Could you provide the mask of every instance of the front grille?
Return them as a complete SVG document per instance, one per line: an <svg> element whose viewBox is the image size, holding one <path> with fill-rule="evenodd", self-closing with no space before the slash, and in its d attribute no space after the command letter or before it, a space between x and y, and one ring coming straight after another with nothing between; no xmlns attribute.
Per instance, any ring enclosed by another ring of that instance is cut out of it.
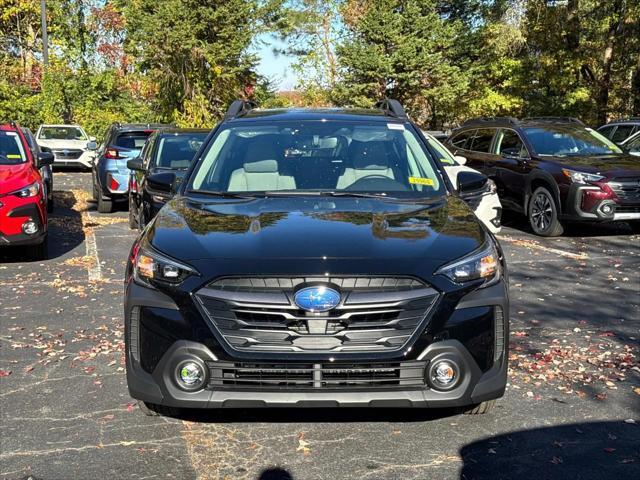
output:
<svg viewBox="0 0 640 480"><path fill-rule="evenodd" d="M608 184L615 193L622 203L640 203L640 177L636 178L626 178L614 179L608 182Z"/></svg>
<svg viewBox="0 0 640 480"><path fill-rule="evenodd" d="M210 374L209 388L216 390L227 388L236 390L257 388L263 389L339 389L378 388L383 389L404 388L424 388L424 373L426 362L419 361L410 362L366 364L301 364L297 363L287 364L271 364L207 362Z"/></svg>
<svg viewBox="0 0 640 480"><path fill-rule="evenodd" d="M66 149L64 150L53 150L54 155L56 159L65 160L78 159L82 154L84 150L76 149Z"/></svg>
<svg viewBox="0 0 640 480"><path fill-rule="evenodd" d="M197 292L196 297L206 316L231 347L239 351L264 352L360 352L397 350L402 348L423 325L439 294L430 287L413 278L367 277L275 278L232 278L216 281ZM341 292L341 301L337 307L325 313L313 313L300 309L293 301L294 293L301 287L319 283L326 284Z"/></svg>

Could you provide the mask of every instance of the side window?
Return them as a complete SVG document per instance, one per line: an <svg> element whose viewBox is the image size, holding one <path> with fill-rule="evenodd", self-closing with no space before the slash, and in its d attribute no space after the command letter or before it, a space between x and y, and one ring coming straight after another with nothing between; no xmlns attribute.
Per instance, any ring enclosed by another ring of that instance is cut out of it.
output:
<svg viewBox="0 0 640 480"><path fill-rule="evenodd" d="M615 128L615 126L606 126L599 129L598 128L598 132L608 138L611 139L612 134Z"/></svg>
<svg viewBox="0 0 640 480"><path fill-rule="evenodd" d="M495 129L478 129L471 145L469 149L477 152L488 153L490 152L491 145L493 137L495 133Z"/></svg>
<svg viewBox="0 0 640 480"><path fill-rule="evenodd" d="M634 129L634 125L619 125L612 136L610 138L613 142L618 143L622 142L626 139L632 134Z"/></svg>
<svg viewBox="0 0 640 480"><path fill-rule="evenodd" d="M498 155L515 157L527 157L528 155L527 151L522 141L516 132L512 130L501 130L501 131L496 142L496 152Z"/></svg>
<svg viewBox="0 0 640 480"><path fill-rule="evenodd" d="M450 142L453 147L461 149L469 149L470 145L470 139L476 131L474 130L469 130L460 133L454 136Z"/></svg>
<svg viewBox="0 0 640 480"><path fill-rule="evenodd" d="M143 162L145 168L148 169L150 165L152 156L151 153L153 151L156 141L156 137L149 139L145 144L141 153L140 156Z"/></svg>

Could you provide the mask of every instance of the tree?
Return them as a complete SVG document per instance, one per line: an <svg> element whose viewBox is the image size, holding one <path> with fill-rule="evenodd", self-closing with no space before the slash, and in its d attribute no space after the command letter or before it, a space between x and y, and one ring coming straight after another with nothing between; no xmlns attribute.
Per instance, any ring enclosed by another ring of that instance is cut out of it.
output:
<svg viewBox="0 0 640 480"><path fill-rule="evenodd" d="M256 35L277 19L282 0L167 0L160 2L153 0L139 0L132 2L121 0L122 8L126 21L125 51L131 56L138 72L148 78L157 86L156 107L160 116L176 120L180 123L201 126L211 126L223 113L231 101L236 98L246 82L250 81L256 58L247 51Z"/></svg>
<svg viewBox="0 0 640 480"><path fill-rule="evenodd" d="M454 63L454 38L460 34L461 22L443 18L437 11L438 2L431 0L350 0L343 6L343 14L348 35L337 47L343 82L336 89L334 97L339 104L370 106L377 100L387 96L399 99L419 123L429 124L433 129L453 119L461 98L465 95L469 82L468 75Z"/></svg>

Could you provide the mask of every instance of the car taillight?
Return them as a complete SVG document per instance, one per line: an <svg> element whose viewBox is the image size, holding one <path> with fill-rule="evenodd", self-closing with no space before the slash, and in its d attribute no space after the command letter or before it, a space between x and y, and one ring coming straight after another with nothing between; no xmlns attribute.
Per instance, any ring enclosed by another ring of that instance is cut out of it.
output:
<svg viewBox="0 0 640 480"><path fill-rule="evenodd" d="M112 159L116 159L120 158L119 152L117 149L111 148L107 148L105 152L105 158Z"/></svg>
<svg viewBox="0 0 640 480"><path fill-rule="evenodd" d="M118 190L119 186L120 186L119 182L116 181L115 178L111 177L110 179L109 188L112 190Z"/></svg>

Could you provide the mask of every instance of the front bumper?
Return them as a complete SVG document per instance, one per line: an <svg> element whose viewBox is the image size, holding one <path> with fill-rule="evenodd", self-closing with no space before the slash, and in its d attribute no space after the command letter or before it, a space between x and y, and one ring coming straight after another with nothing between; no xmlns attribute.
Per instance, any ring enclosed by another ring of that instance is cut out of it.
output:
<svg viewBox="0 0 640 480"><path fill-rule="evenodd" d="M53 166L56 167L64 166L69 167L76 167L81 166L88 169L92 168L93 163L96 156L96 153L92 151L86 151L81 154L79 158L68 158L62 154L60 154L56 151L54 151L54 161Z"/></svg>
<svg viewBox="0 0 640 480"><path fill-rule="evenodd" d="M303 360L299 357L284 355L277 363L287 370L304 361L313 364L316 387L303 388L276 386L237 387L216 373L232 365L244 366L243 360L229 355L209 340L178 339L182 333L199 328L185 319L172 299L160 292L132 283L128 285L125 306L125 329L127 380L131 397L148 402L177 407L200 408L281 407L461 407L501 397L505 389L507 376L508 314L509 308L505 283L502 281L494 286L472 292L461 299L442 330L423 334L429 338L426 347L408 356L383 361L400 365L407 361L413 365L424 365L423 371L427 372L430 365L441 359L453 360L459 367L460 379L454 388L445 391L433 388L426 379L420 387L415 384L404 386L402 380L392 387L359 387L351 385L334 388L328 387L322 383L323 370L354 363L337 357L333 364L326 360ZM176 366L185 359L195 359L203 364L209 377L204 389L190 393L178 387L175 377ZM500 312L503 321L486 326L486 312L489 308L491 312ZM372 352L368 360L358 360L359 366L378 365L384 362ZM486 361L475 348L480 342L491 342ZM154 309L153 322L147 326L139 308ZM150 366L144 350L149 347L149 341L154 344L150 350L157 360ZM148 328L155 328L157 336L146 338ZM468 332L474 324L483 325L482 331ZM157 349L163 341L167 348ZM488 338L486 329L491 329L492 333Z"/></svg>
<svg viewBox="0 0 640 480"><path fill-rule="evenodd" d="M614 194L608 195L599 187L594 185L572 184L568 189L566 207L566 211L562 217L566 220L600 222L631 221L640 220L640 203L624 202L623 204ZM603 198L597 198L600 194Z"/></svg>
<svg viewBox="0 0 640 480"><path fill-rule="evenodd" d="M46 215L45 210L44 201L40 196L29 199L23 199L4 197L0 200L0 246L19 246L36 245L42 243L46 237L47 231ZM37 229L36 233L29 235L23 232L22 226L26 222L32 222L37 225Z"/></svg>

